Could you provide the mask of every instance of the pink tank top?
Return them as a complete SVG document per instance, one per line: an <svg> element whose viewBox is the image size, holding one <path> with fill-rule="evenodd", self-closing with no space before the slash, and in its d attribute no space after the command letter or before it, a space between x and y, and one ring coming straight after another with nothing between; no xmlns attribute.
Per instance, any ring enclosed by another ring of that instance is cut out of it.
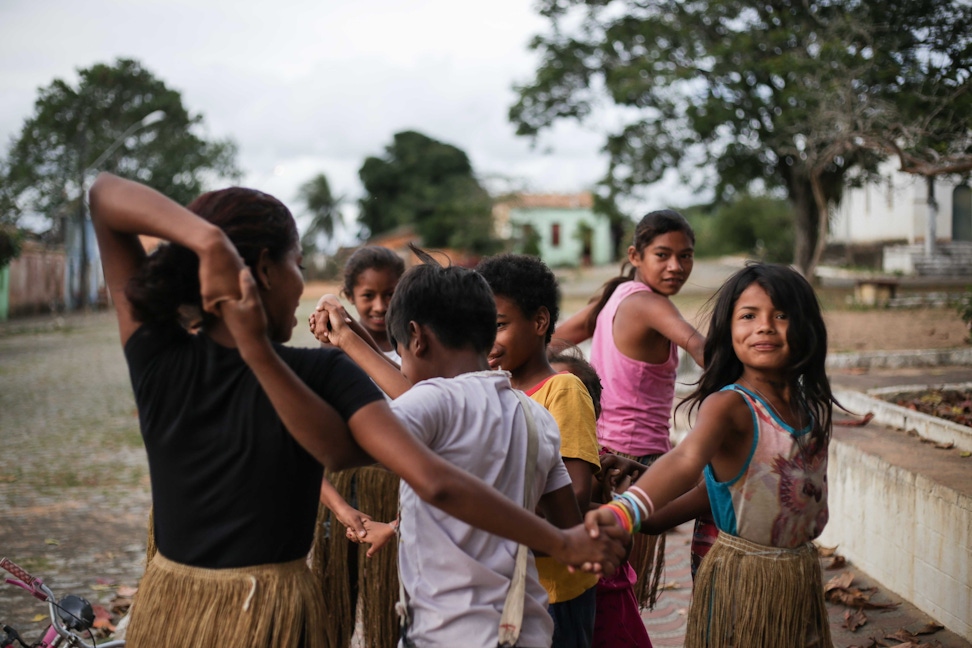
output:
<svg viewBox="0 0 972 648"><path fill-rule="evenodd" d="M672 342L668 359L659 365L632 359L622 354L613 343L613 323L617 310L623 300L635 292L652 292L648 286L638 281L628 281L618 286L597 317L595 330L592 338L591 363L597 371L603 386L601 402L602 412L597 424L598 440L605 448L636 456L662 454L671 450L669 424L674 397L674 388L678 361L677 346Z"/></svg>

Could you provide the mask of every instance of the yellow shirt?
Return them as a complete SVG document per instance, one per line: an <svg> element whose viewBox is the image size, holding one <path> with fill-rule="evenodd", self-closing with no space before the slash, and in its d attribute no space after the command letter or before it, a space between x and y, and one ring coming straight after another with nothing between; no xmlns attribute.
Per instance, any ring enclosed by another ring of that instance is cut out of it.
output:
<svg viewBox="0 0 972 648"><path fill-rule="evenodd" d="M600 470L599 449L596 434L596 422L593 404L590 394L581 380L571 373L560 373L549 378L525 392L534 400L545 407L553 416L560 429L561 439L561 456L565 459L580 459L593 465L596 472ZM566 567L551 557L538 557L536 561L540 581L546 590L551 604L566 601L577 597L596 584L598 579L597 575L580 572L571 574Z"/></svg>

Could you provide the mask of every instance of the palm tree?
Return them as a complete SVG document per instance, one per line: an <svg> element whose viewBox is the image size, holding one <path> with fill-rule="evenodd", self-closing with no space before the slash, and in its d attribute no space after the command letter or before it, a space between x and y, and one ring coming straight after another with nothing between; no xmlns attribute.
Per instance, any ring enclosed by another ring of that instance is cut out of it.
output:
<svg viewBox="0 0 972 648"><path fill-rule="evenodd" d="M318 242L322 236L326 239L332 237L336 225L343 224L343 216L338 209L344 197L334 197L325 174L320 173L301 186L298 195L298 200L303 203L312 218L301 239L302 245L305 249L319 249Z"/></svg>

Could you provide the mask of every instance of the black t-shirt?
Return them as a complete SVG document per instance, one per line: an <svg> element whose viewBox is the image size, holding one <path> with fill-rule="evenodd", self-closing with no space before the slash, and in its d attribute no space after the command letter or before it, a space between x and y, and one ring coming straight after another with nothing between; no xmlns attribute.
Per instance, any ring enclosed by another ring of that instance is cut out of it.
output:
<svg viewBox="0 0 972 648"><path fill-rule="evenodd" d="M209 568L237 567L291 561L307 555L312 540L323 468L290 436L257 380L236 349L221 347L204 334L192 335L177 325L142 325L127 342L125 350L149 462L155 513L156 542L162 555L180 563ZM312 390L337 409L345 420L364 405L384 398L374 384L342 351L331 349L301 349L275 345L277 353Z"/></svg>

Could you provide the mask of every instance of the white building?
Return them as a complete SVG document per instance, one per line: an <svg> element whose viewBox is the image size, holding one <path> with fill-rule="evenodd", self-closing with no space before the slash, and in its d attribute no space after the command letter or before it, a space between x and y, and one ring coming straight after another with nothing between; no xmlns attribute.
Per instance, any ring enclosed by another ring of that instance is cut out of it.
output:
<svg viewBox="0 0 972 648"><path fill-rule="evenodd" d="M883 268L885 272L944 274L972 274L972 190L967 181L953 177L936 178L934 184L935 199L938 206L937 218L934 224L935 262L928 258L925 245L928 231L928 183L924 177L898 171L894 162L888 162L883 167L882 182L869 184L858 188L846 188L840 205L831 214L830 241L847 245L885 243ZM930 270L932 266L939 267L939 271Z"/></svg>

